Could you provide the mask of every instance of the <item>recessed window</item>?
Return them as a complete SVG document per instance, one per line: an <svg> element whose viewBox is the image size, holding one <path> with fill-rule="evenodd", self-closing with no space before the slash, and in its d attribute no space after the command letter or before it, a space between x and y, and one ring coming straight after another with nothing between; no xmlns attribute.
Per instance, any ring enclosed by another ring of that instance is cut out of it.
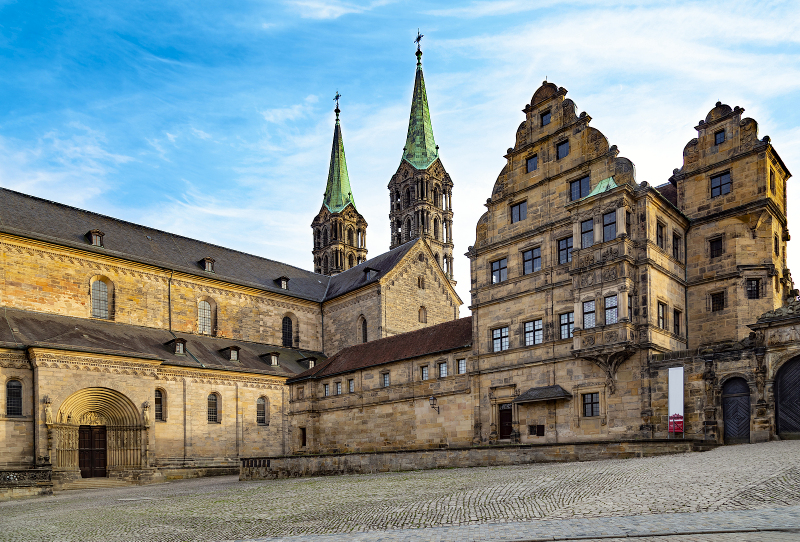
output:
<svg viewBox="0 0 800 542"><path fill-rule="evenodd" d="M659 248L664 249L665 247L665 237L664 233L665 231L665 227L662 223L657 223L656 228L656 243Z"/></svg>
<svg viewBox="0 0 800 542"><path fill-rule="evenodd" d="M528 346L542 344L543 340L543 322L541 318L533 321L524 323L524 335L525 345Z"/></svg>
<svg viewBox="0 0 800 542"><path fill-rule="evenodd" d="M492 285L507 280L507 258L502 258L502 259L492 262L491 266L492 272Z"/></svg>
<svg viewBox="0 0 800 542"><path fill-rule="evenodd" d="M667 328L667 318L666 320L667 307L665 303L657 302L657 312L658 328L666 330Z"/></svg>
<svg viewBox="0 0 800 542"><path fill-rule="evenodd" d="M515 223L526 219L527 215L527 204L524 200L523 202L511 206L511 222Z"/></svg>
<svg viewBox="0 0 800 542"><path fill-rule="evenodd" d="M748 299L759 299L761 291L761 283L760 279L746 279L746 293Z"/></svg>
<svg viewBox="0 0 800 542"><path fill-rule="evenodd" d="M306 429L305 427L301 427L299 428L300 432L300 446L302 447L306 447L307 445L307 434Z"/></svg>
<svg viewBox="0 0 800 542"><path fill-rule="evenodd" d="M680 336L681 332L681 311L675 309L673 312L673 330L674 334Z"/></svg>
<svg viewBox="0 0 800 542"><path fill-rule="evenodd" d="M584 417L598 417L600 414L599 393L588 393L582 395L583 403L583 413Z"/></svg>
<svg viewBox="0 0 800 542"><path fill-rule="evenodd" d="M164 393L159 389L155 389L154 412L154 416L156 421L165 421L164 412Z"/></svg>
<svg viewBox="0 0 800 542"><path fill-rule="evenodd" d="M264 397L258 397L256 405L257 409L257 421L256 419L258 425L266 425L266 401Z"/></svg>
<svg viewBox="0 0 800 542"><path fill-rule="evenodd" d="M418 288L421 289L425 289L425 282L424 277L420 276L419 278L418 276Z"/></svg>
<svg viewBox="0 0 800 542"><path fill-rule="evenodd" d="M427 323L427 311L425 307L424 306L419 308L418 313L418 319L420 323Z"/></svg>
<svg viewBox="0 0 800 542"><path fill-rule="evenodd" d="M612 211L603 215L603 241L605 242L613 240L617 237L616 218L616 211Z"/></svg>
<svg viewBox="0 0 800 542"><path fill-rule="evenodd" d="M325 397L331 396L330 395L330 385L326 383L326 384L323 385L323 392Z"/></svg>
<svg viewBox="0 0 800 542"><path fill-rule="evenodd" d="M17 380L9 380L6 385L6 416L23 416L22 407L22 383Z"/></svg>
<svg viewBox="0 0 800 542"><path fill-rule="evenodd" d="M210 423L219 423L219 399L217 394L213 393L208 396L207 401L207 421Z"/></svg>
<svg viewBox="0 0 800 542"><path fill-rule="evenodd" d="M389 387L390 385L390 374L388 373L383 373L382 376L382 383L383 387Z"/></svg>
<svg viewBox="0 0 800 542"><path fill-rule="evenodd" d="M589 219L581 222L581 248L588 248L592 246L594 242L594 228L593 219Z"/></svg>
<svg viewBox="0 0 800 542"><path fill-rule="evenodd" d="M354 379L349 379L348 382L348 387L349 393L353 393L355 392L355 388Z"/></svg>
<svg viewBox="0 0 800 542"><path fill-rule="evenodd" d="M231 347L230 349L229 347L230 356L230 360L233 361L238 361L239 359L239 348L237 347Z"/></svg>
<svg viewBox="0 0 800 542"><path fill-rule="evenodd" d="M211 306L209 302L202 299L198 304L198 333L203 334L210 335L212 330L212 319Z"/></svg>
<svg viewBox="0 0 800 542"><path fill-rule="evenodd" d="M618 319L618 302L617 295L612 295L604 298L605 311L605 324L609 325L617 323Z"/></svg>
<svg viewBox="0 0 800 542"><path fill-rule="evenodd" d="M557 159L561 159L566 157L569 153L569 141L564 141L556 145L556 149Z"/></svg>
<svg viewBox="0 0 800 542"><path fill-rule="evenodd" d="M534 155L526 159L526 173L530 173L538 169L538 155Z"/></svg>
<svg viewBox="0 0 800 542"><path fill-rule="evenodd" d="M457 359L458 370L458 374L466 374L467 370L466 363L466 359L459 359L458 361Z"/></svg>
<svg viewBox="0 0 800 542"><path fill-rule="evenodd" d="M94 246L103 247L103 241L104 233L99 230L90 230L85 236L88 241Z"/></svg>
<svg viewBox="0 0 800 542"><path fill-rule="evenodd" d="M304 399L304 386L303 388L302 386L297 388L297 396L298 400L300 400Z"/></svg>
<svg viewBox="0 0 800 542"><path fill-rule="evenodd" d="M731 180L730 173L727 172L722 174L711 177L711 197L714 198L731 192Z"/></svg>
<svg viewBox="0 0 800 542"><path fill-rule="evenodd" d="M448 374L447 363L442 362L444 363L439 363L438 366L439 378L443 378L448 376Z"/></svg>
<svg viewBox="0 0 800 542"><path fill-rule="evenodd" d="M709 241L710 257L713 258L720 257L723 253L723 243L722 238L717 238Z"/></svg>
<svg viewBox="0 0 800 542"><path fill-rule="evenodd" d="M574 329L574 312L568 312L560 315L560 338L565 339L572 338Z"/></svg>
<svg viewBox="0 0 800 542"><path fill-rule="evenodd" d="M428 380L429 378L429 368L428 366L424 366L422 367L421 368L421 380Z"/></svg>
<svg viewBox="0 0 800 542"><path fill-rule="evenodd" d="M559 264L563 264L571 262L572 260L573 241L572 237L568 237L558 241L558 252Z"/></svg>
<svg viewBox="0 0 800 542"><path fill-rule="evenodd" d="M725 131L723 130L719 130L721 131L717 131L714 135L715 141L715 145L719 145L723 143L725 140Z"/></svg>
<svg viewBox="0 0 800 542"><path fill-rule="evenodd" d="M633 321L633 310L634 296L629 293L627 294L628 306L628 321L631 322Z"/></svg>
<svg viewBox="0 0 800 542"><path fill-rule="evenodd" d="M722 311L725 307L725 297L724 292L720 292L716 293L712 293L710 297L711 297L711 308L712 312Z"/></svg>
<svg viewBox="0 0 800 542"><path fill-rule="evenodd" d="M673 234L672 239L672 250L673 258L680 261L680 251L682 243L682 237L676 234Z"/></svg>
<svg viewBox="0 0 800 542"><path fill-rule="evenodd" d="M360 322L360 326L361 342L364 343L368 342L367 326L367 322L365 318L362 317L361 321Z"/></svg>
<svg viewBox="0 0 800 542"><path fill-rule="evenodd" d="M594 328L596 324L595 305L595 301L589 301L583 302L583 328L586 329Z"/></svg>
<svg viewBox="0 0 800 542"><path fill-rule="evenodd" d="M779 256L780 254L780 245L779 240L777 235L775 235L774 238L774 251L775 255Z"/></svg>
<svg viewBox="0 0 800 542"><path fill-rule="evenodd" d="M523 274L527 274L541 270L541 247L536 247L536 248L523 252Z"/></svg>
<svg viewBox="0 0 800 542"><path fill-rule="evenodd" d="M492 330L492 351L497 352L507 350L509 347L509 327L503 327Z"/></svg>
<svg viewBox="0 0 800 542"><path fill-rule="evenodd" d="M769 179L770 191L774 194L776 193L775 172L774 170L770 169L769 175Z"/></svg>
<svg viewBox="0 0 800 542"><path fill-rule="evenodd" d="M95 280L91 286L92 317L96 318L109 319L108 300L108 285L102 280Z"/></svg>
<svg viewBox="0 0 800 542"><path fill-rule="evenodd" d="M570 182L570 201L576 201L588 195L591 191L590 177L587 176L583 178L575 181Z"/></svg>
<svg viewBox="0 0 800 542"><path fill-rule="evenodd" d="M541 126L543 127L549 124L550 124L551 120L551 112L552 111L548 110L541 113Z"/></svg>
<svg viewBox="0 0 800 542"><path fill-rule="evenodd" d="M336 395L341 395L342 393L342 383L340 382L336 382L334 385Z"/></svg>
<svg viewBox="0 0 800 542"><path fill-rule="evenodd" d="M529 425L529 436L545 436L545 426L543 425Z"/></svg>
<svg viewBox="0 0 800 542"><path fill-rule="evenodd" d="M292 320L289 316L285 316L282 320L282 346L290 348L293 347L293 324Z"/></svg>

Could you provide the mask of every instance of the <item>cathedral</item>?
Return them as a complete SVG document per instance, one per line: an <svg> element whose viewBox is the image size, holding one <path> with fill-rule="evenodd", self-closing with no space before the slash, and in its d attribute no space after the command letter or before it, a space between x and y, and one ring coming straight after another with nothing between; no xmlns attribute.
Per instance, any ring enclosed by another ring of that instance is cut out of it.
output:
<svg viewBox="0 0 800 542"><path fill-rule="evenodd" d="M453 184L435 144L419 46L408 130L398 168L389 181L389 250L367 259L367 222L358 210L348 174L338 100L328 175L322 205L311 225L312 271L0 188L0 284L5 322L0 327L0 371L4 379L3 450L3 498L39 494L89 478L108 478L134 483L236 472L247 478L362 471L664 453L734 443L800 437L800 302L786 263L788 170L768 136L758 138L758 124L740 108L717 103L697 125L683 151L683 161L662 184L636 179L635 168L558 86L547 81L536 89L507 151L466 255L470 263L470 317L461 318L453 273ZM679 395L672 394L674 369L680 369Z"/></svg>

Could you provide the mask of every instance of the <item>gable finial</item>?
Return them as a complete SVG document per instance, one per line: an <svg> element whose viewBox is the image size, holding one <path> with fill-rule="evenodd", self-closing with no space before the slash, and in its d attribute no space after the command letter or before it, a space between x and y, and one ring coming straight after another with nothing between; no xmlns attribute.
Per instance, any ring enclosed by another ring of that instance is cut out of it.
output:
<svg viewBox="0 0 800 542"><path fill-rule="evenodd" d="M417 63L419 67L421 64L421 59L422 53L420 45L421 43L421 39L425 36L420 33L419 29L418 27L418 32L417 36L414 41L417 45L417 49L416 56L418 61Z"/></svg>

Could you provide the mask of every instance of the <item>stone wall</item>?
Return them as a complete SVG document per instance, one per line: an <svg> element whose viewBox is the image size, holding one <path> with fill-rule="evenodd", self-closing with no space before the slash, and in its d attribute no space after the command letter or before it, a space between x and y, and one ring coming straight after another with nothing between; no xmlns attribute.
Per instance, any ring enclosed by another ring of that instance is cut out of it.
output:
<svg viewBox="0 0 800 542"><path fill-rule="evenodd" d="M336 298L325 303L323 307L324 315L325 355L330 357L342 349L362 342L360 322L363 318L367 324L367 340L376 340L385 336L384 326L383 303L380 284L373 284L366 287Z"/></svg>

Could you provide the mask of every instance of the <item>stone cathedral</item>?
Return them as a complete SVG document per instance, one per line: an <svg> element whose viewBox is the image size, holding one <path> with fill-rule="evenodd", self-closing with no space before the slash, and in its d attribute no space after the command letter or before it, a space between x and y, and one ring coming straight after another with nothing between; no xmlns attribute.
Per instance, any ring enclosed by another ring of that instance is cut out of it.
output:
<svg viewBox="0 0 800 542"><path fill-rule="evenodd" d="M486 212L478 221L469 247L471 316L462 319L453 276L452 185L435 142L418 47L408 133L398 169L389 180L390 249L367 259L367 224L356 205L346 162L338 101L329 169L321 209L312 223L313 271L0 188L0 289L3 308L0 342L2 389L0 493L4 498L34 495L96 478L143 484L171 478L239 472L243 478L639 455L702 449L718 445L800 437L800 302L786 263L789 168L743 108L716 103L688 136L679 165L661 181L636 178L635 167L561 88L547 81L532 93L496 181L486 187ZM681 435L668 419L668 369L684 370Z"/></svg>

